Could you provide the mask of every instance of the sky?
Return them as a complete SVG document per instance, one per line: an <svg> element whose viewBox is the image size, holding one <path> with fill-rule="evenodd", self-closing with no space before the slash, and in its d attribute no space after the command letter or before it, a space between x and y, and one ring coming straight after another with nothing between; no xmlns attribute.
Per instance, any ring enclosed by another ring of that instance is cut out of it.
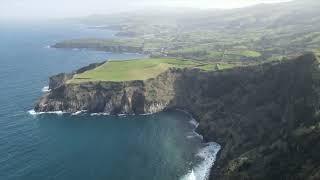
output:
<svg viewBox="0 0 320 180"><path fill-rule="evenodd" d="M55 18L70 17L85 16L93 14L106 14L129 11L137 9L143 9L149 7L182 7L207 9L212 8L219 8L226 9L237 8L262 3L272 3L284 1L289 1L287 0L0 0L0 18L14 18L18 19L39 18L37 19L46 18Z"/></svg>

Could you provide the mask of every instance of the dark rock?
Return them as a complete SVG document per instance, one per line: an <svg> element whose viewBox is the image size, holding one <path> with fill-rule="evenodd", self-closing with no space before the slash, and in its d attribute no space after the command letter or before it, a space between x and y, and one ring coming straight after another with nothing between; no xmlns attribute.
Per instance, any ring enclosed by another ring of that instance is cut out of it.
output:
<svg viewBox="0 0 320 180"><path fill-rule="evenodd" d="M216 180L221 179L291 179L319 179L320 165L320 143L320 123L319 119L320 75L319 64L314 54L307 54L298 58L277 63L271 63L254 66L238 68L214 72L206 72L194 69L170 69L155 78L144 81L120 82L108 82L86 83L80 85L72 84L52 85L52 91L41 98L35 109L39 111L45 111L60 110L70 112L75 112L81 110L87 110L91 112L105 112L113 114L122 113L133 113L138 114L158 112L167 109L181 108L188 111L195 116L199 123L198 132L202 133L206 141L215 141L222 145L222 149L219 154L216 165L211 172L211 178Z"/></svg>
<svg viewBox="0 0 320 180"><path fill-rule="evenodd" d="M60 74L53 76L49 78L49 89L55 89L62 85L66 83L67 80L72 79L73 74L72 76L72 74L60 73Z"/></svg>
<svg viewBox="0 0 320 180"><path fill-rule="evenodd" d="M82 73L86 71L94 69L99 66L105 63L106 61L99 63L93 63L89 65L79 69L72 73L61 73L53 76L49 78L49 89L55 89L64 84L69 80L72 79L73 75L76 74Z"/></svg>

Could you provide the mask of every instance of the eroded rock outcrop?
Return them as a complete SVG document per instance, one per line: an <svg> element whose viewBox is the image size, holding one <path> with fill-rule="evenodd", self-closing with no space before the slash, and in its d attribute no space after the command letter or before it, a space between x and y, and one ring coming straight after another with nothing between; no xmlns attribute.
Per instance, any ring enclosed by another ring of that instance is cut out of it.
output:
<svg viewBox="0 0 320 180"><path fill-rule="evenodd" d="M42 98L36 106L35 111L60 111L75 112L81 110L86 110L90 112L104 112L112 114L118 114L122 113L135 114L153 113L168 109L180 108L191 112L199 122L198 131L204 135L205 140L218 142L223 147L219 155L216 166L212 169L211 178L216 179L320 179L320 156L318 156L320 135L319 111L320 73L318 61L313 54L307 54L296 59L277 63L271 63L260 65L213 72L206 72L195 69L170 69L155 78L144 81L118 82L92 82L77 84L63 83L55 87Z"/></svg>
<svg viewBox="0 0 320 180"><path fill-rule="evenodd" d="M173 98L174 95L173 82L169 81L163 81L163 83L158 83L160 78L166 78L168 74L164 74L155 79L144 81L114 82L90 82L78 84L74 84L64 83L58 87L54 88L51 92L43 96L35 108L36 111L57 111L74 112L82 110L94 113L102 112L112 114L140 114L160 112L166 108L168 104ZM170 70L166 73L172 73Z"/></svg>
<svg viewBox="0 0 320 180"><path fill-rule="evenodd" d="M91 70L105 63L105 60L104 62L98 63L93 63L89 65L79 69L71 73L61 73L53 76L49 78L49 89L55 89L67 83L68 80L72 79L73 75L85 72L86 71Z"/></svg>

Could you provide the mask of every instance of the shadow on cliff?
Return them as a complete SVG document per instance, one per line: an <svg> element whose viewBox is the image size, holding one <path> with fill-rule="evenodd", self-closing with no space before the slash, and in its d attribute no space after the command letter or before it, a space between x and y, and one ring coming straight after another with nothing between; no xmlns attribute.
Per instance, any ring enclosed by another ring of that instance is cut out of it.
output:
<svg viewBox="0 0 320 180"><path fill-rule="evenodd" d="M203 72L199 70L173 70L178 74L173 87L175 94L174 99L169 103L168 108L182 108L193 114L200 124L197 131L201 133L206 141L215 141L223 146L216 164L211 173L211 179L316 179L320 177L320 156L317 152L320 146L313 143L320 140L320 126L318 122L319 94L318 94L320 75L317 58L312 54L306 54L296 59L275 63L269 63L261 65L233 69L216 72Z"/></svg>

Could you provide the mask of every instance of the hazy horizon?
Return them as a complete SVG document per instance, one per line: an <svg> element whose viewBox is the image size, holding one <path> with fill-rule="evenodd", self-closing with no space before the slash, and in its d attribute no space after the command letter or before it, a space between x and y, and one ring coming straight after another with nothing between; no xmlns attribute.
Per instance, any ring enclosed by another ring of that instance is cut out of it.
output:
<svg viewBox="0 0 320 180"><path fill-rule="evenodd" d="M163 7L176 8L212 9L226 9L239 8L264 3L271 3L286 2L291 0L223 0L225 1L217 0L170 0L172 1L166 0L159 1L153 0L135 0L137 1L123 0L114 1L106 0L107 1L99 0L84 0L80 1L74 0L57 0L53 1L29 0L22 1L14 0L2 0L0 3L0 10L1 14L0 19L13 19L17 20L22 19L36 19L59 18L66 18L84 16L95 14L107 14L130 11L139 10L147 8Z"/></svg>

